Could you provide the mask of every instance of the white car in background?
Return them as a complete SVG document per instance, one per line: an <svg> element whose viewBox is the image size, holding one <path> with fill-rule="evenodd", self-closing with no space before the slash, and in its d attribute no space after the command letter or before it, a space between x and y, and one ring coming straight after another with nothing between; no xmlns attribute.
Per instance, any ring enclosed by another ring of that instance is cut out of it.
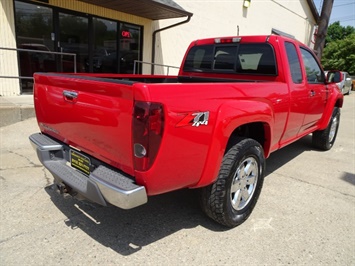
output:
<svg viewBox="0 0 355 266"><path fill-rule="evenodd" d="M341 71L341 72L333 70L329 70L331 71L325 71L325 75L327 76L327 80L330 82L336 82L337 85L341 92L345 95L349 95L352 89L352 80L350 76L347 72Z"/></svg>

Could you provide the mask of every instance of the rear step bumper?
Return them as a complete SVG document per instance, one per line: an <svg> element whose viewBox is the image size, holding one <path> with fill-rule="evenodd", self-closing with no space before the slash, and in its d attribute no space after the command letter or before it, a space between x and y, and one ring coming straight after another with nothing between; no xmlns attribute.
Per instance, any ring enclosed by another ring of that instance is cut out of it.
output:
<svg viewBox="0 0 355 266"><path fill-rule="evenodd" d="M87 176L67 164L68 160L68 152L62 144L40 133L35 133L29 137L31 143L37 153L38 157L41 162L51 173L54 177L57 183L63 183L70 187L75 191L82 195L86 198L97 203L105 206L109 203L123 209L130 209L141 205L147 203L147 194L144 186L140 186L134 183L132 179L119 172L114 171L102 165L98 167Z"/></svg>

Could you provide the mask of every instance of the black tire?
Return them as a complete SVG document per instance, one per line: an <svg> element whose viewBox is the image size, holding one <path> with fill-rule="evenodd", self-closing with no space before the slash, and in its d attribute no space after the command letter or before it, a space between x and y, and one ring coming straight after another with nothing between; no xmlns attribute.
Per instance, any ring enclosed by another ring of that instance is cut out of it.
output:
<svg viewBox="0 0 355 266"><path fill-rule="evenodd" d="M200 203L203 210L210 218L223 225L229 227L234 227L241 224L248 218L255 206L261 191L264 179L265 165L265 161L263 149L259 143L252 139L241 139L238 143L230 148L225 155L223 159L217 180L211 185L200 189Z"/></svg>
<svg viewBox="0 0 355 266"><path fill-rule="evenodd" d="M336 139L340 121L340 109L336 106L333 111L332 116L328 125L326 129L313 132L312 137L312 142L314 146L315 147L322 150L327 150L331 149Z"/></svg>

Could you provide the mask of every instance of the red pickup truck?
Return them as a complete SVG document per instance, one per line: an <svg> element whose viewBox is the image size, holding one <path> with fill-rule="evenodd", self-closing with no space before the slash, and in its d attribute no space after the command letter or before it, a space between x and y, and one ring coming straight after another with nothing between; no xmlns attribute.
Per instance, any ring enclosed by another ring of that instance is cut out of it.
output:
<svg viewBox="0 0 355 266"><path fill-rule="evenodd" d="M281 36L264 36L227 37L196 40L189 46L177 76L143 75L35 73L34 100L37 119L41 133L31 134L30 139L42 164L53 174L55 182L62 193L78 194L101 205L111 204L124 209L129 209L144 204L150 196L184 188L197 189L203 211L215 221L228 227L234 227L246 220L253 210L262 188L265 171L265 159L273 152L311 133L314 146L319 149L328 150L333 146L338 129L343 97L335 83L328 83L320 65L312 51L300 42Z"/></svg>

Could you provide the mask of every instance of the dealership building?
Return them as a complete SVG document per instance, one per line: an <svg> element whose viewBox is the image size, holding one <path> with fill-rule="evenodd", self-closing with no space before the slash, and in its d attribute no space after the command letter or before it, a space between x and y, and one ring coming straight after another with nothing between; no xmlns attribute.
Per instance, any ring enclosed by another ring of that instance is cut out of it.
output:
<svg viewBox="0 0 355 266"><path fill-rule="evenodd" d="M319 16L312 0L291 1L287 0L225 0L203 1L163 0L0 0L1 5L0 10L0 96L13 96L32 92L32 76L34 72L67 72L143 74L164 74L175 75L189 43L196 39L222 36L286 34L312 47L314 43L314 36Z"/></svg>

